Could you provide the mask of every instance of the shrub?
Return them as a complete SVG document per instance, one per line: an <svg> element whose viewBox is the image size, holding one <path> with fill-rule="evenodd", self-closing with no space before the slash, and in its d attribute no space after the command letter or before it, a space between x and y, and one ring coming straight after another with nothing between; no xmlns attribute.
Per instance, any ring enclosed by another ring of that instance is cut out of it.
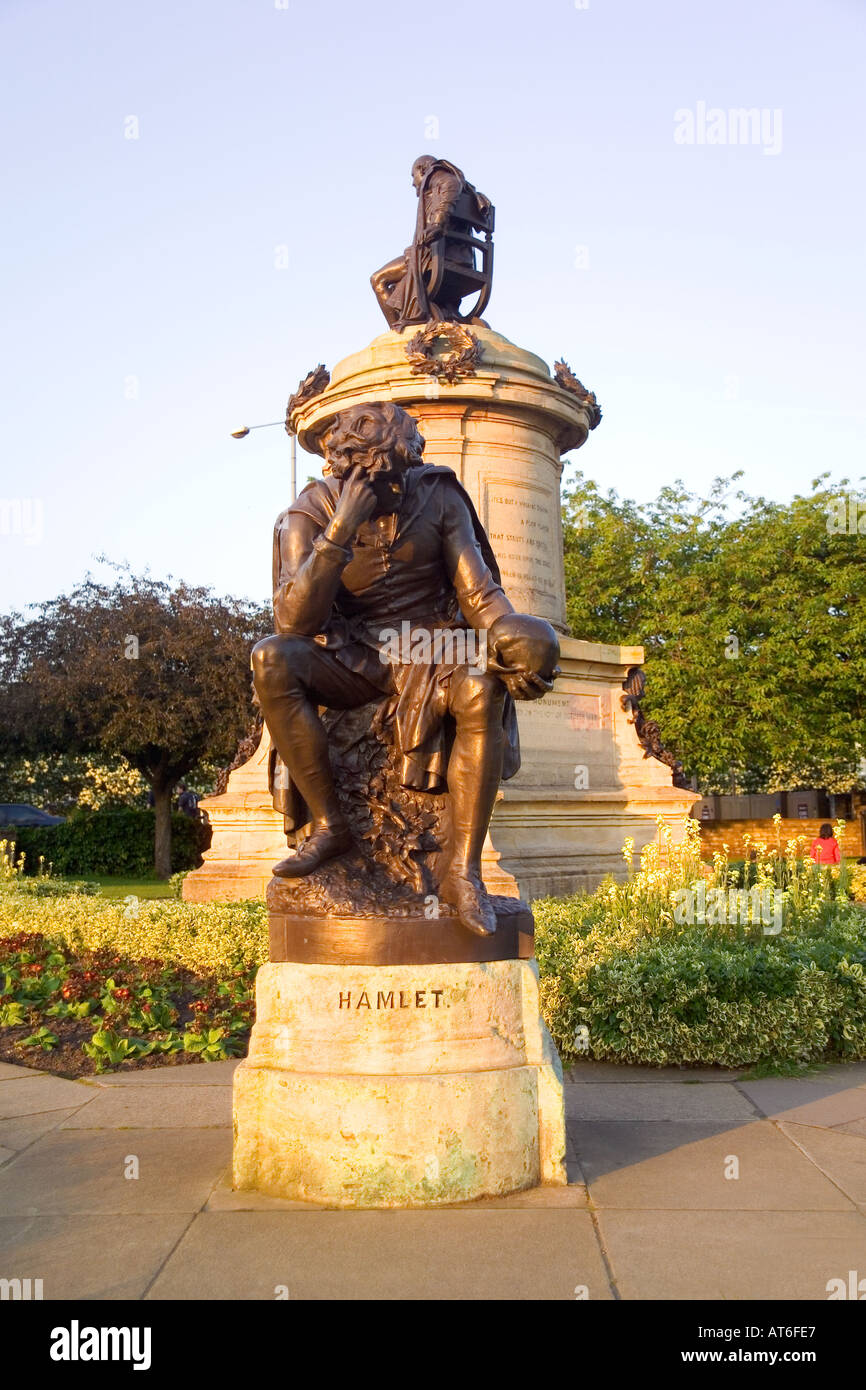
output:
<svg viewBox="0 0 866 1390"><path fill-rule="evenodd" d="M850 887L854 900L861 903L866 903L866 864L857 864L850 869Z"/></svg>
<svg viewBox="0 0 866 1390"><path fill-rule="evenodd" d="M672 846L669 840L646 848L640 871L621 885L608 880L594 894L534 903L543 1013L564 1060L584 1055L636 1063L742 1066L766 1060L798 1062L830 1057L866 1057L866 922L862 910L835 896L831 877L786 851L783 876L778 856L761 848L754 870L761 883L772 885L784 876L784 917L779 934L767 934L763 921L712 922L677 921L677 892L687 885L729 885L726 856L719 854L711 872L700 865L698 833L687 830L684 845Z"/></svg>
<svg viewBox="0 0 866 1390"><path fill-rule="evenodd" d="M22 932L41 932L79 951L105 951L134 960L155 959L183 966L201 975L253 967L268 960L268 926L266 905L260 900L232 903L191 904L172 899L112 899L73 895L52 899L35 899L31 894L11 888L0 894L0 938L12 937Z"/></svg>
<svg viewBox="0 0 866 1390"><path fill-rule="evenodd" d="M18 854L25 855L25 873L35 872L40 857L52 866L52 873L77 877L86 875L140 877L151 875L153 868L155 818L153 809L127 807L118 810L74 811L62 825L43 827L22 827L8 833L16 838ZM208 826L176 813L172 818L172 868L174 872L191 869L200 863Z"/></svg>

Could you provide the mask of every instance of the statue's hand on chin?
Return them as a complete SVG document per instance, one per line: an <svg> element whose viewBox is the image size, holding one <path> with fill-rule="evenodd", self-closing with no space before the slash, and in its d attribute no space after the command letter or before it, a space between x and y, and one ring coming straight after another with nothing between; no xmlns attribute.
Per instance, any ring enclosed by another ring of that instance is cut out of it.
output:
<svg viewBox="0 0 866 1390"><path fill-rule="evenodd" d="M339 544L348 545L354 540L360 526L373 515L377 505L376 493L365 470L356 464L344 475L334 515L326 531L328 538Z"/></svg>

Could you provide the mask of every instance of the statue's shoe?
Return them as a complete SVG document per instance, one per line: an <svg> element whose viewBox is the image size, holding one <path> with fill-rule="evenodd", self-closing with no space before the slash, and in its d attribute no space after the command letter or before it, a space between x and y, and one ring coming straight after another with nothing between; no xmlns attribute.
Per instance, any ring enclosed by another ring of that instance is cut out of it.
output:
<svg viewBox="0 0 866 1390"><path fill-rule="evenodd" d="M455 905L460 922L469 931L480 936L491 936L497 931L497 921L495 911L485 888L478 875L473 874L469 877L449 876L440 886L439 894L442 899Z"/></svg>
<svg viewBox="0 0 866 1390"><path fill-rule="evenodd" d="M337 830L324 827L314 831L299 852L286 858L275 865L272 871L275 876L283 878L293 878L306 876L313 872L323 864L349 851L354 845L349 829Z"/></svg>

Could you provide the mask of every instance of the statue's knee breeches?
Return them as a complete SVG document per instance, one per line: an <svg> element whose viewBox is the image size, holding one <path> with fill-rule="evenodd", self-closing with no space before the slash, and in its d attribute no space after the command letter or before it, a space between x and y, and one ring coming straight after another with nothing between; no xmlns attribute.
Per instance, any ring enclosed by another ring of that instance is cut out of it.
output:
<svg viewBox="0 0 866 1390"><path fill-rule="evenodd" d="M303 690L306 684L305 674L309 664L308 643L312 640L301 637L272 635L259 642L253 649L251 656L254 684L260 697Z"/></svg>
<svg viewBox="0 0 866 1390"><path fill-rule="evenodd" d="M458 722L469 719L482 719L493 727L501 723L501 714L506 692L501 680L492 672L474 670L470 667L463 667L453 676L450 704L451 712Z"/></svg>

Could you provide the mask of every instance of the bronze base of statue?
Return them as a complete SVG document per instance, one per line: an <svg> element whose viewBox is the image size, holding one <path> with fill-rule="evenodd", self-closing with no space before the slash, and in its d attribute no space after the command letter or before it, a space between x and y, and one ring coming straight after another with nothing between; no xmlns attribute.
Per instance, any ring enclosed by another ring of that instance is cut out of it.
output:
<svg viewBox="0 0 866 1390"><path fill-rule="evenodd" d="M407 916L324 916L302 915L271 909L269 913L270 961L312 964L367 965L444 964L533 959L534 951L534 920L529 907L518 899L492 898L498 926L494 935L483 937L468 933L455 914L444 914L429 920L421 911Z"/></svg>

